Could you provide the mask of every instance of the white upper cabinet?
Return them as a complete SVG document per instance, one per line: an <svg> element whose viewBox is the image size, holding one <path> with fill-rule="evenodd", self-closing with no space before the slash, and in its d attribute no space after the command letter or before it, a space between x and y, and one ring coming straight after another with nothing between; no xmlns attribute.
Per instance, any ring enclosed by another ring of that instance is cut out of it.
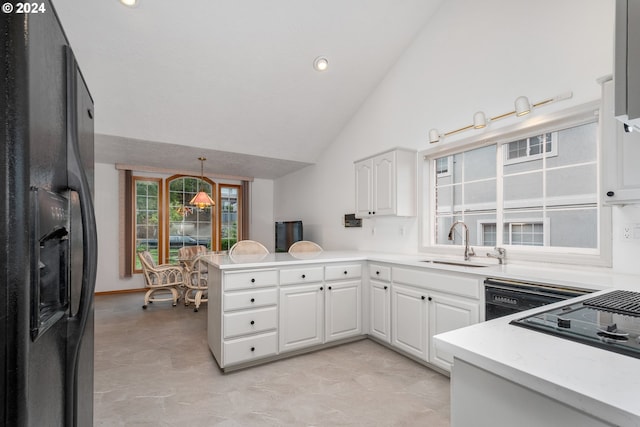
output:
<svg viewBox="0 0 640 427"><path fill-rule="evenodd" d="M640 203L640 168L636 167L640 159L640 131L636 129L632 132L626 132L624 124L614 118L614 89L612 79L603 83L601 119L601 154L603 169L603 188L602 195L604 204L621 204Z"/></svg>
<svg viewBox="0 0 640 427"><path fill-rule="evenodd" d="M417 203L416 184L416 151L405 149L395 149L364 159L355 162L356 210L356 217L371 217L388 215L403 216L415 216Z"/></svg>

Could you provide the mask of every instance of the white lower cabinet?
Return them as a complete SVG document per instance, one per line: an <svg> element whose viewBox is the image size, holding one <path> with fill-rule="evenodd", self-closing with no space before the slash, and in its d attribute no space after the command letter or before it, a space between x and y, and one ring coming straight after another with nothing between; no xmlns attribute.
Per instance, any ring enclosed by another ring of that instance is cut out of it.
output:
<svg viewBox="0 0 640 427"><path fill-rule="evenodd" d="M301 349L362 334L361 303L361 264L342 265L342 264L325 266L324 280L312 284L284 286L280 286L279 321L279 351L284 352ZM299 268L295 275L291 275L293 280L299 280L304 275L306 280L311 276ZM314 275L315 280L322 280L322 276ZM288 271L285 276L290 277Z"/></svg>
<svg viewBox="0 0 640 427"><path fill-rule="evenodd" d="M337 282L330 282L326 283L325 299L325 342L329 342L362 334L361 309L361 292L362 284L360 279L356 280Z"/></svg>
<svg viewBox="0 0 640 427"><path fill-rule="evenodd" d="M284 352L320 344L322 344L324 335L323 325L324 315L324 285L321 281L313 284L285 287L280 288L279 339L279 346L280 352Z"/></svg>
<svg viewBox="0 0 640 427"><path fill-rule="evenodd" d="M451 371L453 360L452 356L435 347L433 343L433 336L438 334L474 324L480 322L480 298L483 280L475 276L458 273L398 267L392 267L392 346L446 371Z"/></svg>
<svg viewBox="0 0 640 427"><path fill-rule="evenodd" d="M363 290L362 263L356 261L348 263L302 263L282 268L253 268L224 271L214 267L209 269L209 303L207 332L209 346L221 369L247 366L263 359L272 359L279 354L320 346L324 344L357 337L365 333L415 358L447 371L451 371L452 357L433 346L432 341L434 335L479 322L482 279L467 274L371 263L367 264L368 276L365 280L367 288ZM366 298L363 308L363 291Z"/></svg>
<svg viewBox="0 0 640 427"><path fill-rule="evenodd" d="M436 347L433 343L433 336L439 334L474 324L480 322L479 311L479 305L477 301L469 300L455 296L444 295L438 293L430 292L428 297L429 303L429 322L430 352L429 362L445 370L450 371L453 364L453 356Z"/></svg>
<svg viewBox="0 0 640 427"><path fill-rule="evenodd" d="M369 323L369 334L384 342L391 343L391 294L390 283L371 280L369 287Z"/></svg>
<svg viewBox="0 0 640 427"><path fill-rule="evenodd" d="M368 310L368 334L373 337L386 343L391 343L391 267L373 263L369 263L369 278L368 297L369 301Z"/></svg>
<svg viewBox="0 0 640 427"><path fill-rule="evenodd" d="M274 269L259 269L236 272L223 272L209 268L209 286L208 331L209 345L213 354L221 368L247 363L277 354L278 348L277 334L278 322L277 291L278 271Z"/></svg>
<svg viewBox="0 0 640 427"><path fill-rule="evenodd" d="M393 283L391 296L392 314L391 322L392 328L392 345L424 361L428 361L428 327L427 323L428 315L427 290L402 285Z"/></svg>

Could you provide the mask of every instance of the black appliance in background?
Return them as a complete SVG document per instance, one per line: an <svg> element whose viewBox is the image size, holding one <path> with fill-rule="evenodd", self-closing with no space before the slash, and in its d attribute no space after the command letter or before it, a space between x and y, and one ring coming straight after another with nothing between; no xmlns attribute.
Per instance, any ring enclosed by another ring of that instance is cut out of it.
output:
<svg viewBox="0 0 640 427"><path fill-rule="evenodd" d="M303 226L302 221L284 221L275 223L275 252L287 252L290 246L295 242L303 240Z"/></svg>
<svg viewBox="0 0 640 427"><path fill-rule="evenodd" d="M570 289L540 284L509 280L488 278L484 281L485 293L485 320L489 320L539 307L590 293L590 291L579 289Z"/></svg>
<svg viewBox="0 0 640 427"><path fill-rule="evenodd" d="M3 247L0 265L3 277L0 293L0 375L2 402L0 406L0 426L91 426L93 421L93 298L96 278L97 248L93 201L94 141L93 102L51 2L46 0L39 3L38 13L3 13L0 22L0 66L2 105L0 116L0 181L3 191L0 237Z"/></svg>

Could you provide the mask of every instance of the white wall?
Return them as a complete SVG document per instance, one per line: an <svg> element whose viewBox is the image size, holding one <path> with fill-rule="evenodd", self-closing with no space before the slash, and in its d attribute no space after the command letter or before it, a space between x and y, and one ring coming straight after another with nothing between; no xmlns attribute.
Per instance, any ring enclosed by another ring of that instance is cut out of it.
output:
<svg viewBox="0 0 640 427"><path fill-rule="evenodd" d="M315 239L328 249L349 248L383 251L416 252L418 247L418 220L397 218L364 219L362 229L344 229L341 220L344 214L354 212L354 180L353 161L398 146L422 150L428 147L427 136L430 128L438 128L442 133L470 124L474 113L482 109L489 117L511 111L516 96L525 95L535 102L572 90L574 98L539 109L540 115L598 99L601 91L596 79L613 71L614 0L548 0L528 1L496 0L447 0L365 103L315 165L284 177L275 182L275 216L277 220L295 217L314 227L322 231ZM623 249L616 241L616 231L621 217L640 223L640 211L624 213L614 211L614 256L629 249L636 260L640 254L640 243L626 241ZM632 268L632 263L614 260L614 268L623 271ZM512 118L493 123L492 128L513 125L518 119ZM467 137L477 130L461 133L459 138Z"/></svg>
<svg viewBox="0 0 640 427"><path fill-rule="evenodd" d="M144 281L141 275L135 275L131 278L121 279L119 275L119 248L118 239L120 226L118 217L119 207L118 182L118 172L113 164L107 164L95 163L95 204L98 240L98 264L96 284L96 291L101 292L117 290L143 288Z"/></svg>
<svg viewBox="0 0 640 427"><path fill-rule="evenodd" d="M118 172L113 164L106 164L96 163L95 168L95 191L96 197L95 204L98 240L98 264L96 286L96 292L144 288L144 281L142 275L137 274L130 278L120 279L119 274L119 249L118 239L120 226L118 216ZM273 181L256 179L252 184L251 221L251 238L258 240L270 248L274 248L273 215Z"/></svg>

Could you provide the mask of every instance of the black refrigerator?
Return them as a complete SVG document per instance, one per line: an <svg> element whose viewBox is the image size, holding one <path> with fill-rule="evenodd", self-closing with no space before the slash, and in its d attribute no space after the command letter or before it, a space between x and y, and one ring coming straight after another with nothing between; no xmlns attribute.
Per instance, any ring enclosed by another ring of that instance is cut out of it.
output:
<svg viewBox="0 0 640 427"><path fill-rule="evenodd" d="M0 20L0 106L0 185L3 189L0 219L0 241L3 245L0 261L2 276L0 287L0 378L3 405L0 406L0 426L91 426L93 422L93 304L97 259L96 227L93 209L94 135L94 112L93 101L54 9L50 1L38 2L37 13L17 13L18 2L4 2Z"/></svg>

